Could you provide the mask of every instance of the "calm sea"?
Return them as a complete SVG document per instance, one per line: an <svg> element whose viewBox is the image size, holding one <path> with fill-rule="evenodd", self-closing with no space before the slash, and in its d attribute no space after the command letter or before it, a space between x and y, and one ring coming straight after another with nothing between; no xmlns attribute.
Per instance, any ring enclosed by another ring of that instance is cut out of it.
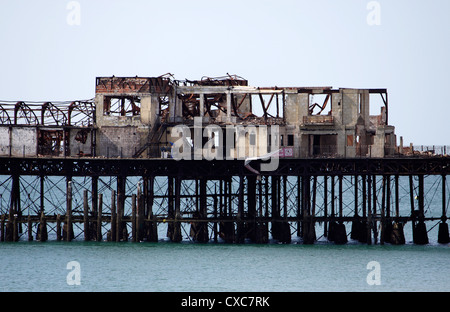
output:
<svg viewBox="0 0 450 312"><path fill-rule="evenodd" d="M109 291L127 292L132 291L159 292L246 292L359 291L363 292L384 291L423 291L427 292L450 291L450 245L437 244L438 221L426 222L430 244L422 246L412 244L411 223L405 225L406 244L401 246L385 245L366 245L351 241L346 245L335 245L323 239L323 229L317 224L316 231L319 241L313 245L303 245L294 236L291 245L272 243L264 245L243 244L235 245L220 243L199 244L190 242L186 237L182 243L171 243L164 240L166 228L159 227L161 241L157 243L107 242L84 242L82 235L72 242L55 242L54 232L49 233L49 242L28 242L25 237L18 243L0 243L0 291L88 292ZM427 216L441 216L442 208L439 179L430 177L426 181L426 191L428 195L426 203ZM408 215L410 210L408 192L402 191L400 208L402 215ZM405 180L400 191L409 189ZM349 234L351 224L346 227Z"/></svg>
<svg viewBox="0 0 450 312"><path fill-rule="evenodd" d="M167 242L151 243L134 243L128 242L116 243L75 241L71 242L24 242L0 244L0 290L17 292L52 291L103 291L126 292L130 291L161 292L225 292L242 291L246 292L357 291L450 291L450 246L433 244L422 246L407 244L402 246L380 245L369 246L355 243L340 246L323 242L312 245L293 244L285 245L276 244L258 245L196 244L188 242L177 244ZM374 260L377 264L379 285L368 282L368 278L372 280L375 267L369 266ZM74 261L78 264L78 268L68 265Z"/></svg>

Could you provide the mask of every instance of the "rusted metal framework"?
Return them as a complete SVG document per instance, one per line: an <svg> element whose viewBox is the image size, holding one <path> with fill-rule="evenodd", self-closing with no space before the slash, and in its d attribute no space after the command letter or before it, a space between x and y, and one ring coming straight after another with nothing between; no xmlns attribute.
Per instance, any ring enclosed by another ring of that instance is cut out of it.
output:
<svg viewBox="0 0 450 312"><path fill-rule="evenodd" d="M42 102L44 103L19 101L14 103L5 101L0 101L0 125L18 125L41 126L67 126L84 127L93 126L94 122L94 115L95 107L92 100L84 101L60 102Z"/></svg>

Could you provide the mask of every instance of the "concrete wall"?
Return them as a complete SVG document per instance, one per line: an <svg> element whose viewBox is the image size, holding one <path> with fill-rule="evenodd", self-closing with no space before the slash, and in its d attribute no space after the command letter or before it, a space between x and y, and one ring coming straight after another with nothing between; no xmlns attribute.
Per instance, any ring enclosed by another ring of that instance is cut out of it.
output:
<svg viewBox="0 0 450 312"><path fill-rule="evenodd" d="M159 100L157 96L156 95L146 96L142 96L141 94L141 100L140 121L142 125L149 125L153 126L156 120L160 113L159 110Z"/></svg>
<svg viewBox="0 0 450 312"><path fill-rule="evenodd" d="M299 125L303 123L303 116L308 116L309 102L309 97L307 93L297 93L295 94L288 94L286 98L286 104L285 109L286 117L286 123L293 125Z"/></svg>
<svg viewBox="0 0 450 312"><path fill-rule="evenodd" d="M7 126L0 126L0 156L9 156L10 150L10 128Z"/></svg>
<svg viewBox="0 0 450 312"><path fill-rule="evenodd" d="M111 127L105 126L97 131L97 141L96 150L97 156L112 157L119 157L126 158L134 156L135 151L139 149L141 145L141 131L139 131L137 127L133 126L125 127Z"/></svg>
<svg viewBox="0 0 450 312"><path fill-rule="evenodd" d="M26 156L37 156L37 129L33 127L21 127L15 126L10 130L6 130L6 127L2 127L1 134L3 138L1 141L2 147L1 151L2 155L9 156L9 147L11 144L11 156L19 157ZM9 142L10 135L12 140ZM7 138L3 137L3 133ZM9 137L9 131L11 132Z"/></svg>

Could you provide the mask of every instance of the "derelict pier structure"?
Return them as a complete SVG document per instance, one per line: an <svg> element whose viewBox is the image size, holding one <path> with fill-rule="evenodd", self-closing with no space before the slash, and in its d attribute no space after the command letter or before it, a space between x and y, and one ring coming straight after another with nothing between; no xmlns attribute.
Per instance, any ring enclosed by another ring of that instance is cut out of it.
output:
<svg viewBox="0 0 450 312"><path fill-rule="evenodd" d="M325 239L342 245L352 239L369 244L378 243L405 244L405 225L411 224L412 242L427 245L429 228L438 225L438 243L449 243L447 210L450 199L447 179L450 163L445 146L417 150L413 145L403 146L402 137L398 145L394 127L388 124L388 95L386 89L356 89L324 87L250 87L247 80L235 75L197 80L175 80L171 74L157 77L100 77L96 79L95 99L66 102L0 102L0 241L41 240L52 239L70 241L74 239L120 241L157 241L163 239L178 242L187 239L199 242L222 241L228 243L267 243L271 240L289 244L293 239L306 245ZM379 115L371 115L371 105L379 104Z"/></svg>

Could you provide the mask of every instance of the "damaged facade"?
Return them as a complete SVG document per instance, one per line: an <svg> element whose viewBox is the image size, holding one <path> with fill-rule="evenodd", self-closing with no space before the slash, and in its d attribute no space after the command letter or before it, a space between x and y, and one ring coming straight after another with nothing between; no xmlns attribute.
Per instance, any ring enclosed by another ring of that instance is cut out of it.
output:
<svg viewBox="0 0 450 312"><path fill-rule="evenodd" d="M248 85L248 81L235 75L213 78L206 77L199 80L175 80L170 74L157 77L100 77L96 79L96 91L94 100L63 103L53 103L31 104L22 102L12 103L0 103L0 156L82 156L134 158L139 157L170 157L174 142L180 137L172 137L173 128L181 124L188 127L194 139L194 125L200 121L202 129L214 125L209 137L202 137L201 146L216 136L213 149L223 149L223 156L231 151L225 151L225 137L229 138L231 130L234 147L245 146L245 156L259 156L271 151L271 146L278 145L280 157L308 158L313 157L383 157L397 154L396 138L393 126L388 125L388 98L386 89L356 89L323 87L253 87ZM374 96L382 103L379 115L370 115L370 103ZM276 137L267 129L278 125ZM199 142L190 141L193 147Z"/></svg>

